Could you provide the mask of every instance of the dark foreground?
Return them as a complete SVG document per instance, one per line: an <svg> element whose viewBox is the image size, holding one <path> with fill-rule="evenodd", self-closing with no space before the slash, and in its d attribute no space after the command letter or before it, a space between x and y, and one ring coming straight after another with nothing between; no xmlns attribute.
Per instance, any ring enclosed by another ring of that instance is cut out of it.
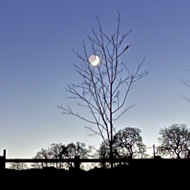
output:
<svg viewBox="0 0 190 190"><path fill-rule="evenodd" d="M186 187L190 188L190 160L172 160L152 161L148 160L143 162L139 160L134 162L135 163L125 166L119 166L113 169L100 169L96 168L89 171L79 170L74 169L70 171L64 170L60 170L52 168L40 169L32 169L19 171L6 169L6 170L0 172L0 182L8 187L10 186L15 188L20 187L25 187L25 189L32 188L36 188L43 187L43 189L48 188L58 189L81 188L106 188L110 187L118 189L122 188L125 189L139 189L144 188L153 189L168 188L170 189L174 187L182 189Z"/></svg>

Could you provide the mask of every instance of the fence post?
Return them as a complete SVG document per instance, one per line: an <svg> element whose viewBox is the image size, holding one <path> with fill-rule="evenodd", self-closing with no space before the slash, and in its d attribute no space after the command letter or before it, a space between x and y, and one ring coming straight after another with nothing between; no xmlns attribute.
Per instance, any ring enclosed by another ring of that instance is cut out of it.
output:
<svg viewBox="0 0 190 190"><path fill-rule="evenodd" d="M155 159L156 155L156 151L154 143L153 145L153 156Z"/></svg>
<svg viewBox="0 0 190 190"><path fill-rule="evenodd" d="M5 167L6 163L5 165L6 159L6 151L4 148L3 152L3 156L0 156L0 171L6 170L5 169Z"/></svg>
<svg viewBox="0 0 190 190"><path fill-rule="evenodd" d="M74 161L74 166L76 170L79 170L80 166L79 160L79 156L75 156Z"/></svg>

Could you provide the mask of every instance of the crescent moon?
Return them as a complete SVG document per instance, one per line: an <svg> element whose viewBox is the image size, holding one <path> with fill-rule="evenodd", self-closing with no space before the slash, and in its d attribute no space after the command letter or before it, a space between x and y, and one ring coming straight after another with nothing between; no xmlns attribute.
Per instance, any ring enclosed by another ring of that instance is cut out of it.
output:
<svg viewBox="0 0 190 190"><path fill-rule="evenodd" d="M93 55L89 57L89 62L90 62L93 67L94 65L94 67L99 65L100 63L100 57L96 55Z"/></svg>

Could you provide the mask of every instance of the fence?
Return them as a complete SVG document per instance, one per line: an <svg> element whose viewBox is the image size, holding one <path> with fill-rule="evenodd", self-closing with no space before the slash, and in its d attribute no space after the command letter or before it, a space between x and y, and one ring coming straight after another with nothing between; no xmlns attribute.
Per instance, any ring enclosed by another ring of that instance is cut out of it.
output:
<svg viewBox="0 0 190 190"><path fill-rule="evenodd" d="M126 159L111 159L113 160L107 159L80 159L79 156L75 156L75 158L71 159L7 159L6 156L6 150L3 150L3 156L0 156L0 171L1 171L5 170L6 166L6 163L74 163L74 167L75 169L79 169L80 165L80 163L120 163L126 163L129 165L137 167L145 167L165 166L169 165L168 164L177 166L176 165L184 167L190 169L190 159L164 159L158 156L153 157L155 158L139 159L134 159L130 158Z"/></svg>
<svg viewBox="0 0 190 190"><path fill-rule="evenodd" d="M80 159L79 156L75 156L75 158L69 159L7 159L6 156L6 150L3 150L3 156L0 156L0 171L4 170L6 167L6 163L74 163L74 165L75 169L79 169L80 165L80 163L106 163L111 162L110 159ZM129 161L129 159L113 159L112 162L118 163L125 162Z"/></svg>

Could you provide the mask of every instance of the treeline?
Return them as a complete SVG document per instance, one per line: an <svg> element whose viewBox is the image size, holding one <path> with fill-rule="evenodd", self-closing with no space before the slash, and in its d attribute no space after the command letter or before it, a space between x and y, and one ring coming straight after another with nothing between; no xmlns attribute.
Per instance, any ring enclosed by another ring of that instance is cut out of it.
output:
<svg viewBox="0 0 190 190"><path fill-rule="evenodd" d="M168 127L162 128L159 133L160 137L158 138L160 145L156 149L156 155L164 157L165 156L172 158L190 158L190 129L184 124L175 124ZM109 142L103 141L98 150L92 146L88 146L84 143L80 142L66 144L58 143L53 143L47 149L42 148L34 157L36 159L69 159L73 158L77 155L80 159L89 158L110 158L110 153ZM141 136L142 131L139 128L127 127L120 130L114 135L113 146L113 158L146 158L151 156L147 154L146 146L143 142L142 135ZM73 168L75 164L71 163L47 163L36 163L31 165L30 167L36 168L53 167L60 169L64 168L65 169ZM80 168L90 169L94 167L102 167L104 168L109 167L109 164L104 163L94 164L82 164L81 162ZM28 166L23 163L12 163L10 168L19 170L22 169L26 169Z"/></svg>

